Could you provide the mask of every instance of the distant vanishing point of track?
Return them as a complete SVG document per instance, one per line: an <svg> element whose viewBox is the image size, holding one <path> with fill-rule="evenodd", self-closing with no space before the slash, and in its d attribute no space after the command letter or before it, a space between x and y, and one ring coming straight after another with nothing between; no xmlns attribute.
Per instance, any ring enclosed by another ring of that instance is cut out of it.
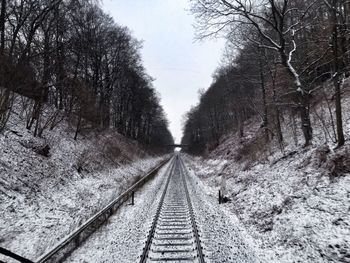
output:
<svg viewBox="0 0 350 263"><path fill-rule="evenodd" d="M164 191L162 194L143 252L140 262L197 262L204 263L204 258L191 201L186 182L186 169L180 157L176 155L170 167L169 172Z"/></svg>

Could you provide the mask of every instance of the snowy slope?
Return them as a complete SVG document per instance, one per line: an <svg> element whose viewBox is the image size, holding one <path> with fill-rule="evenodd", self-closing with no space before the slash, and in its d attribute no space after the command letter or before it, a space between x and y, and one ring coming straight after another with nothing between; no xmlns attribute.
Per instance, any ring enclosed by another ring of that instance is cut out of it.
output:
<svg viewBox="0 0 350 263"><path fill-rule="evenodd" d="M113 216L109 218L108 222L97 231L67 258L64 262L116 262L121 263L138 262L142 253L153 218L157 208L158 203L164 190L166 177L170 167L170 162L159 171L158 175L143 186L139 191L135 193L135 206L128 205L122 206Z"/></svg>
<svg viewBox="0 0 350 263"><path fill-rule="evenodd" d="M241 139L234 134L228 135L224 138L219 146L205 157L186 156L186 162L192 169L198 180L203 183L206 194L216 199L220 188L231 201L222 205L221 209L229 213L233 217L237 216L241 224L245 227L247 234L255 240L259 256L269 262L350 262L350 113L350 96L343 100L344 112L344 124L347 143L342 149L334 150L334 145L325 135L324 129L320 125L320 118L313 113L314 132L315 138L312 146L305 148L301 148L302 138L298 133L298 144L294 143L290 125L287 119L283 122L286 139L286 144L282 152L273 142L267 147L256 146L245 154L245 146L253 144L260 123L256 119L248 120L245 137ZM330 121L329 116L324 115L324 121L329 125ZM321 113L321 104L315 109Z"/></svg>
<svg viewBox="0 0 350 263"><path fill-rule="evenodd" d="M91 132L79 137L77 141L73 140L74 133L66 122L53 130L45 132L42 138L34 138L31 133L25 129L24 118L18 114L14 113L4 134L0 134L0 246L33 260L83 222L129 186L145 173L161 161L164 157L150 156L134 142L123 137L112 130L98 133ZM37 150L46 145L50 146L48 157L38 154Z"/></svg>

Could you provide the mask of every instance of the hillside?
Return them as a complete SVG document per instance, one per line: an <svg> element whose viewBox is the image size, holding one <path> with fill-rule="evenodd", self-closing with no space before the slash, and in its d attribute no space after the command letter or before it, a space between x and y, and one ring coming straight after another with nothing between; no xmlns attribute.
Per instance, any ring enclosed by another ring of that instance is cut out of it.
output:
<svg viewBox="0 0 350 263"><path fill-rule="evenodd" d="M347 79L343 102L344 124L344 131L347 143L339 149L335 149L336 144L330 141L323 127L329 130L331 121L329 115L325 114L322 119L314 112L321 112L323 105L319 103L311 115L314 132L313 144L307 147L302 147L302 135L298 132L296 144L290 121L286 116L282 124L285 137L285 144L282 151L274 139L268 146L259 141L261 120L257 117L250 118L245 124L245 136L241 139L236 132L223 137L218 146L203 157L195 157L188 155L186 161L204 186L208 195L217 197L219 189L231 200L219 207L233 217L237 217L256 242L261 258L269 262L350 262L350 150L350 107L349 84ZM326 126L322 126L321 120Z"/></svg>
<svg viewBox="0 0 350 263"><path fill-rule="evenodd" d="M83 133L78 140L74 140L74 131L66 120L62 121L58 127L45 131L42 138L34 137L32 132L25 129L25 119L23 114L16 109L12 115L3 134L0 134L0 238L0 246L6 248L30 259L36 258L105 205L129 186L143 174L160 162L162 158L150 154L137 143L120 135L114 130L110 129L102 131L93 130Z"/></svg>

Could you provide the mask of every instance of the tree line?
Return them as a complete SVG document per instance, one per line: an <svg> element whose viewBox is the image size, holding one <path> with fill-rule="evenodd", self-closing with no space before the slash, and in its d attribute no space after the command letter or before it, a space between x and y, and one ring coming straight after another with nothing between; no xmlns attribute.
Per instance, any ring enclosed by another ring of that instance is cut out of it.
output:
<svg viewBox="0 0 350 263"><path fill-rule="evenodd" d="M26 117L26 128L33 131L35 136L41 136L46 129L51 129L60 123L62 119L67 119L75 132L74 139L86 129L101 129L114 128L120 133L149 146L156 147L166 144L172 144L173 140L168 128L168 122L159 101L159 97L152 85L153 79L145 72L140 55L141 42L134 38L127 27L120 26L101 9L97 1L83 0L1 0L0 30L0 131L4 130L14 108L20 106Z"/></svg>
<svg viewBox="0 0 350 263"><path fill-rule="evenodd" d="M330 138L340 147L345 143L342 115L342 94L344 79L349 75L350 15L350 2L337 0L257 0L253 1L233 0L191 0L191 11L196 16L198 38L225 36L227 42L223 62L214 75L213 82L209 88L201 94L199 104L189 111L185 119L183 143L192 145L190 151L199 153L211 146L217 145L221 136L231 130L236 130L240 136L244 136L244 122L254 115L261 117L261 132L267 143L274 138L283 147L285 140L281 125L287 113L293 118L293 130L297 124L304 138L304 146L311 145L313 137L313 127L310 116L316 101L323 101L328 104L334 131L327 131ZM322 84L326 81L332 83L332 88L324 89ZM335 108L335 114L331 111Z"/></svg>

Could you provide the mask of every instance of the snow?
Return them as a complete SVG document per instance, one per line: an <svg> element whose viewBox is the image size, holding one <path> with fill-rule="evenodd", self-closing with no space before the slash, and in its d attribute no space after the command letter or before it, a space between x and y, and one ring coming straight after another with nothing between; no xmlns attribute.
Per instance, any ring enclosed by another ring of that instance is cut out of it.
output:
<svg viewBox="0 0 350 263"><path fill-rule="evenodd" d="M315 112L311 112L314 131L313 145L306 148L301 147L302 137L299 130L297 134L298 143L295 145L290 120L285 116L283 126L286 143L282 152L277 144L272 144L267 147L261 146L256 138L260 124L258 120L253 118L247 122L245 137L241 139L235 134L230 134L223 138L219 146L204 157L185 156L185 160L197 185L201 186L202 192L197 195L209 195L213 200L217 199L219 189L226 188L226 196L232 200L220 206L220 211L233 221L237 221L236 228L244 230L243 238L251 247L246 251L255 251L255 255L262 261L283 263L296 262L350 262L350 144L350 97L347 92L343 100L344 128L347 144L340 149L334 149L336 145L331 141ZM322 119L329 130L331 121L327 112L319 104L315 110L322 114ZM233 240L222 242L237 247L237 243ZM247 155L243 150L247 147L251 147ZM347 90L349 86L349 80L347 80ZM216 247L212 244L207 247ZM227 251L222 256L227 255Z"/></svg>
<svg viewBox="0 0 350 263"><path fill-rule="evenodd" d="M140 258L162 193L165 185L168 167L164 167L154 180L145 185L137 195L135 206L124 206L114 215L110 218L108 223L91 236L84 244L72 253L72 255L64 262L137 262ZM187 176L187 182L192 203L204 253L206 262L240 262L244 263L265 262L259 258L259 252L253 239L247 232L236 216L231 214L221 206L219 206L216 197L205 194L208 187L195 176L191 169Z"/></svg>
<svg viewBox="0 0 350 263"><path fill-rule="evenodd" d="M213 191L197 177L192 169L188 169L188 185L198 227L200 232L201 244L203 246L206 262L232 262L243 263L264 262L260 257L255 242L247 232L244 227L239 221L236 215L228 213L222 206L218 204L217 193L207 194Z"/></svg>
<svg viewBox="0 0 350 263"><path fill-rule="evenodd" d="M68 123L64 121L52 131L46 131L42 138L34 138L31 133L25 129L25 118L17 111L12 114L7 130L0 137L0 246L10 250L22 256L32 260L39 256L125 190L143 175L166 157L150 156L134 142L123 137L111 129L100 133L88 132L79 136L77 141L73 140L74 132ZM49 156L45 157L37 153L37 149L47 144L50 146ZM0 256L0 261L5 259Z"/></svg>
<svg viewBox="0 0 350 263"><path fill-rule="evenodd" d="M144 185L141 190L135 193L135 206L126 205L120 208L113 216L109 218L108 222L89 238L85 243L72 253L72 255L64 262L116 262L120 263L127 262L135 262L139 261L152 221L154 213L155 214L160 197L165 185L165 181L170 162L166 166L162 168L154 179Z"/></svg>
<svg viewBox="0 0 350 263"><path fill-rule="evenodd" d="M308 171L297 167L306 154L301 154L293 157L294 161L287 159L273 165L258 165L247 171L240 171L228 166L225 174L228 178L226 182L227 196L233 200L220 206L232 217L236 216L246 229L249 236L253 237L257 241L260 251L259 256L270 262L329 262L330 258L336 262L350 262L350 218L349 214L350 194L350 176L339 177L335 182L331 182L328 176L314 170ZM220 180L216 175L218 171L215 166L209 171L210 164L200 159L187 156L186 160L196 172L198 178L207 188L204 192L211 195L215 200L220 187Z"/></svg>

